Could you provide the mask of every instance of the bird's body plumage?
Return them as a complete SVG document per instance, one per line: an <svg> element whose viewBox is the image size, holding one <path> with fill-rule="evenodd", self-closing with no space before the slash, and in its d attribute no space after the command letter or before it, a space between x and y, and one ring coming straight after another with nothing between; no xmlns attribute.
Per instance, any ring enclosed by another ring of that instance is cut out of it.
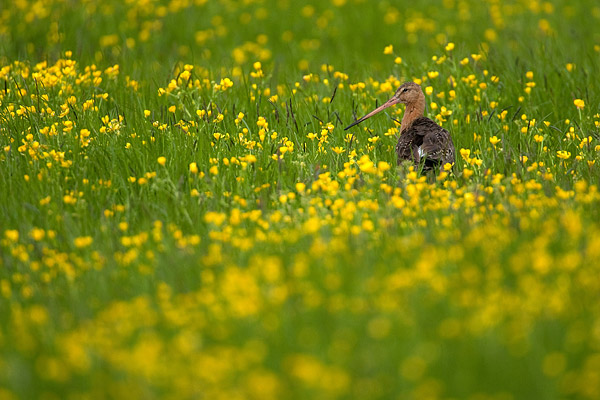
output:
<svg viewBox="0 0 600 400"><path fill-rule="evenodd" d="M424 170L432 170L443 166L448 163L453 164L455 160L455 149L449 132L430 119L424 116L425 106L425 97L419 85L413 82L406 82L400 86L392 98L382 105L350 125L345 130L355 125L391 106L398 103L405 103L406 107L401 124L401 130L396 149L398 165L405 161L412 161L418 169L421 165Z"/></svg>
<svg viewBox="0 0 600 400"><path fill-rule="evenodd" d="M398 165L405 161L412 161L416 165L423 163L423 169L428 170L433 169L437 166L442 166L447 163L454 163L455 158L454 147L451 137L448 131L438 125L430 119L425 117L420 117L411 122L409 127L403 127L396 146Z"/></svg>

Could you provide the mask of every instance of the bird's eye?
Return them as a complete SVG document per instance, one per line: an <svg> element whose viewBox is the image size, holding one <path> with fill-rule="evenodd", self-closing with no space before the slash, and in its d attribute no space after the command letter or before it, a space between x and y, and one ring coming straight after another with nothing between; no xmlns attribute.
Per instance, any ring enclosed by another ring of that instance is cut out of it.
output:
<svg viewBox="0 0 600 400"><path fill-rule="evenodd" d="M404 93L408 91L408 88L404 88L401 92L402 93Z"/></svg>

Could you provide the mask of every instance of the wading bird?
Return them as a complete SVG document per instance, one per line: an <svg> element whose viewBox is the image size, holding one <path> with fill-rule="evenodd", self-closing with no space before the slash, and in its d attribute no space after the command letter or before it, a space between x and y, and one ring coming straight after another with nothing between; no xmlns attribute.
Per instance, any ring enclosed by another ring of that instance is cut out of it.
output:
<svg viewBox="0 0 600 400"><path fill-rule="evenodd" d="M413 82L404 82L397 90L393 96L385 103L345 128L347 130L376 114L395 104L403 103L407 106L401 122L401 130L396 149L398 164L408 160L413 161L418 169L422 165L423 171L432 170L442 167L447 163L453 164L455 160L455 150L449 132L430 119L424 116L425 106L425 97L420 86Z"/></svg>

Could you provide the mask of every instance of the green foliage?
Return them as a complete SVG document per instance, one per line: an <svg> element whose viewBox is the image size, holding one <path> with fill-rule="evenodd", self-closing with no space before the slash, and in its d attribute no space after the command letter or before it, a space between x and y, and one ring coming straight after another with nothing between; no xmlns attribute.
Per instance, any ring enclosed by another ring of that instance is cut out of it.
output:
<svg viewBox="0 0 600 400"><path fill-rule="evenodd" d="M344 0L325 2L259 1L19 1L0 12L0 398L178 398L469 399L600 398L599 310L600 204L600 114L598 6L594 1L458 1L376 2ZM395 147L403 109L399 106L346 132L343 128L389 98L405 79L420 83L426 95L427 115L450 131L457 150L456 163L435 176L421 176L409 165L396 165Z"/></svg>

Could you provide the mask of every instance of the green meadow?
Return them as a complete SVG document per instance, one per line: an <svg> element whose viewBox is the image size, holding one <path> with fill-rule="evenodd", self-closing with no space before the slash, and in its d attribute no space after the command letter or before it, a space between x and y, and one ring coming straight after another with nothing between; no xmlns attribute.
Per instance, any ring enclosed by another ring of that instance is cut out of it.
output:
<svg viewBox="0 0 600 400"><path fill-rule="evenodd" d="M600 153L600 6L596 1L468 0L367 1L183 0L19 0L0 7L0 399L392 399L439 400L600 399ZM343 128L391 97L402 81L420 83L427 101L426 115L449 131L456 147L456 162L436 175L423 176L409 164L397 165L395 152L404 106L395 106L347 131Z"/></svg>

